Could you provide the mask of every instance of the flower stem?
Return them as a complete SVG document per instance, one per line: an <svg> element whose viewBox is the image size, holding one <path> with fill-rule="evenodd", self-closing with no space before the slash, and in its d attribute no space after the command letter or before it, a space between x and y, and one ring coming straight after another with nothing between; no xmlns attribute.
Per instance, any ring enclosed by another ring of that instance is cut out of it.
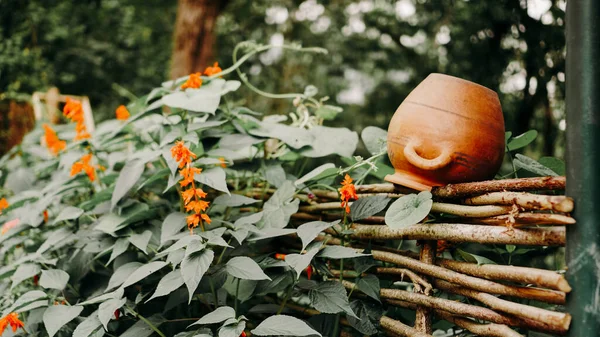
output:
<svg viewBox="0 0 600 337"><path fill-rule="evenodd" d="M162 332L154 325L147 319L138 313L132 308L130 306L126 305L126 308L131 312L137 317L145 323L160 336L162 337L166 337L166 335Z"/></svg>

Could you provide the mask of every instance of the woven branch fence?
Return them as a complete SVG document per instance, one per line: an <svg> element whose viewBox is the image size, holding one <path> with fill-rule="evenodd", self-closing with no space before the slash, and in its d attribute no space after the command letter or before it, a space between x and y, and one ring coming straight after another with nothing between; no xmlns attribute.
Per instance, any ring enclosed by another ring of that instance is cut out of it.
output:
<svg viewBox="0 0 600 337"><path fill-rule="evenodd" d="M565 226L575 225L575 221L569 214L574 208L572 199L560 194L565 188L565 177L543 177L489 181L449 185L431 190L434 200L430 215L453 215L452 221L420 223L400 229L393 229L385 225L384 216L373 216L350 225L351 233L341 237L342 228L339 224L321 233L318 238L328 245L343 245L361 250L369 248L373 258L384 263L385 267L372 268L369 272L398 281L406 279L413 283L413 291L384 288L380 290L380 299L389 305L416 310L416 319L413 327L386 316L380 317L380 327L391 336L431 336L434 317L448 321L465 330L480 336L521 336L513 327L560 335L568 331L571 320L570 314L521 303L546 303L550 307L557 307L565 303L565 297L572 289L562 274L555 271L506 265L480 264L441 258L435 253L439 243L466 243L539 246L565 246ZM302 202L298 212L291 217L300 224L308 221L341 219L342 214L337 191L313 190L314 197L303 194L296 195ZM377 195L399 198L406 192L391 184L356 186L359 198ZM345 270L341 272L332 265L330 272L357 296L362 296L354 281L359 275L355 271ZM418 240L420 253L390 248L384 244L390 240ZM286 308L306 315L319 314L315 310L288 303ZM285 237L285 246L299 248L301 244L296 236ZM247 192L249 196L267 198L273 191L256 190ZM443 293L461 296L469 301L451 300L439 295ZM349 324L343 318L340 324Z"/></svg>

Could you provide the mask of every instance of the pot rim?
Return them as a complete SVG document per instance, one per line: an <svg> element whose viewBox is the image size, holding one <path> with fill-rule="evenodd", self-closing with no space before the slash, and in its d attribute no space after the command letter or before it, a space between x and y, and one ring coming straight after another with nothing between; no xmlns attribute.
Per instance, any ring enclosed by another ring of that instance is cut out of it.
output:
<svg viewBox="0 0 600 337"><path fill-rule="evenodd" d="M433 72L435 73L431 73L425 78L434 77L461 82L468 84L473 85L482 89L483 89L489 93L492 93L498 97L498 93L495 91L487 87L477 83L457 77L454 76L441 73L437 73Z"/></svg>

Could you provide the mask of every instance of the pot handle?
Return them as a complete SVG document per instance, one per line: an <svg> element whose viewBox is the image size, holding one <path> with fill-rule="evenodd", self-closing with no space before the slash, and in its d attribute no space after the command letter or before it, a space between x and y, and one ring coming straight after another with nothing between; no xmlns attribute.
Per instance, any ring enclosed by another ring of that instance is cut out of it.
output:
<svg viewBox="0 0 600 337"><path fill-rule="evenodd" d="M431 159L427 159L422 157L416 153L415 148L420 145L420 142L414 140L410 140L404 149L404 155L409 162L413 165L421 169L426 170L434 170L439 169L449 164L452 160L452 153L447 146L443 146L440 154L435 158Z"/></svg>

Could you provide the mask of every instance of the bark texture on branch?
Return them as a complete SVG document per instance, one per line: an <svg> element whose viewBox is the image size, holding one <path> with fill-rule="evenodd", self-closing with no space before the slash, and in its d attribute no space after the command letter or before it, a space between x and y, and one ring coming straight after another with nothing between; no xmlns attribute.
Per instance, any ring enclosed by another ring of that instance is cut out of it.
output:
<svg viewBox="0 0 600 337"><path fill-rule="evenodd" d="M564 246L565 242L565 227L517 229L508 230L502 227L479 225L453 224L417 224L399 229L393 229L387 226L375 225L362 225L354 224L351 229L355 232L350 236L357 239L401 239L424 240L442 240L460 242L472 242L486 244L505 244L524 245L547 246Z"/></svg>
<svg viewBox="0 0 600 337"><path fill-rule="evenodd" d="M487 264L483 265L446 259L438 259L435 264L461 273L492 280L501 280L527 284L532 284L538 286L561 291L567 293L572 290L564 276L553 271L524 267Z"/></svg>
<svg viewBox="0 0 600 337"><path fill-rule="evenodd" d="M504 325L492 323L485 324L481 324L469 319L464 318L455 316L450 313L440 310L434 310L435 314L443 319L471 332L479 336L496 337L521 337L524 336Z"/></svg>
<svg viewBox="0 0 600 337"><path fill-rule="evenodd" d="M417 330L417 329L411 327L404 324L399 321L392 319L386 316L382 316L380 320L380 326L384 329L393 333L400 336L411 337L432 337L431 335Z"/></svg>
<svg viewBox="0 0 600 337"><path fill-rule="evenodd" d="M499 324L503 324L511 326L523 327L538 331L563 334L567 331L563 325L556 324L555 322L543 322L506 315L498 313L490 309L436 297L432 297L396 289L381 288L379 296L383 299L399 300L396 304L401 306L404 302L411 303L411 308L413 304L446 311L456 315L478 319ZM348 281L343 281L343 285L348 289L355 289L355 284Z"/></svg>
<svg viewBox="0 0 600 337"><path fill-rule="evenodd" d="M374 250L371 253L374 259L381 261L392 263L428 276L444 280L470 288L494 294L528 299L532 299L548 303L561 304L565 303L565 293L543 289L505 285L500 283L463 274L441 267L434 265L430 265L414 259L396 254Z"/></svg>
<svg viewBox="0 0 600 337"><path fill-rule="evenodd" d="M470 205L489 205L493 204L504 205L511 205L515 204L527 210L549 210L566 213L572 212L574 205L573 199L565 196L553 196L533 194L524 192L493 192L479 196L468 198L464 200L464 203Z"/></svg>
<svg viewBox="0 0 600 337"><path fill-rule="evenodd" d="M472 298L488 306L493 309L497 310L519 317L527 318L533 320L543 322L551 322L561 327L565 330L568 330L571 320L571 316L566 313L555 312L535 307L525 305L505 300L499 298L490 294L460 287L450 283L440 280L436 280L434 283L436 288L471 298Z"/></svg>
<svg viewBox="0 0 600 337"><path fill-rule="evenodd" d="M510 213L513 209L512 206L485 205L479 206L467 206L463 205L446 203L434 202L432 206L431 212L438 213L442 213L456 215L458 216L471 218L476 217L485 217L501 215Z"/></svg>
<svg viewBox="0 0 600 337"><path fill-rule="evenodd" d="M565 189L566 184L566 180L563 175L558 177L545 177L527 178L511 179L495 180L456 184L450 184L445 186L432 188L432 193L434 197L445 198L456 198L481 194L492 192L497 192L510 190L514 192L521 191L563 190Z"/></svg>
<svg viewBox="0 0 600 337"><path fill-rule="evenodd" d="M415 322L415 328L419 331L424 332L428 334L432 334L432 313L430 308L422 307L418 307L416 311ZM420 253L420 262L431 265L434 264L436 255L437 241L433 240L422 242Z"/></svg>
<svg viewBox="0 0 600 337"><path fill-rule="evenodd" d="M571 225L576 223L575 219L569 216L560 214L542 213L521 213L513 215L509 214L482 218L469 218L457 219L457 222L477 223L482 224L489 225L513 227L513 228L518 227L541 226L548 225Z"/></svg>

